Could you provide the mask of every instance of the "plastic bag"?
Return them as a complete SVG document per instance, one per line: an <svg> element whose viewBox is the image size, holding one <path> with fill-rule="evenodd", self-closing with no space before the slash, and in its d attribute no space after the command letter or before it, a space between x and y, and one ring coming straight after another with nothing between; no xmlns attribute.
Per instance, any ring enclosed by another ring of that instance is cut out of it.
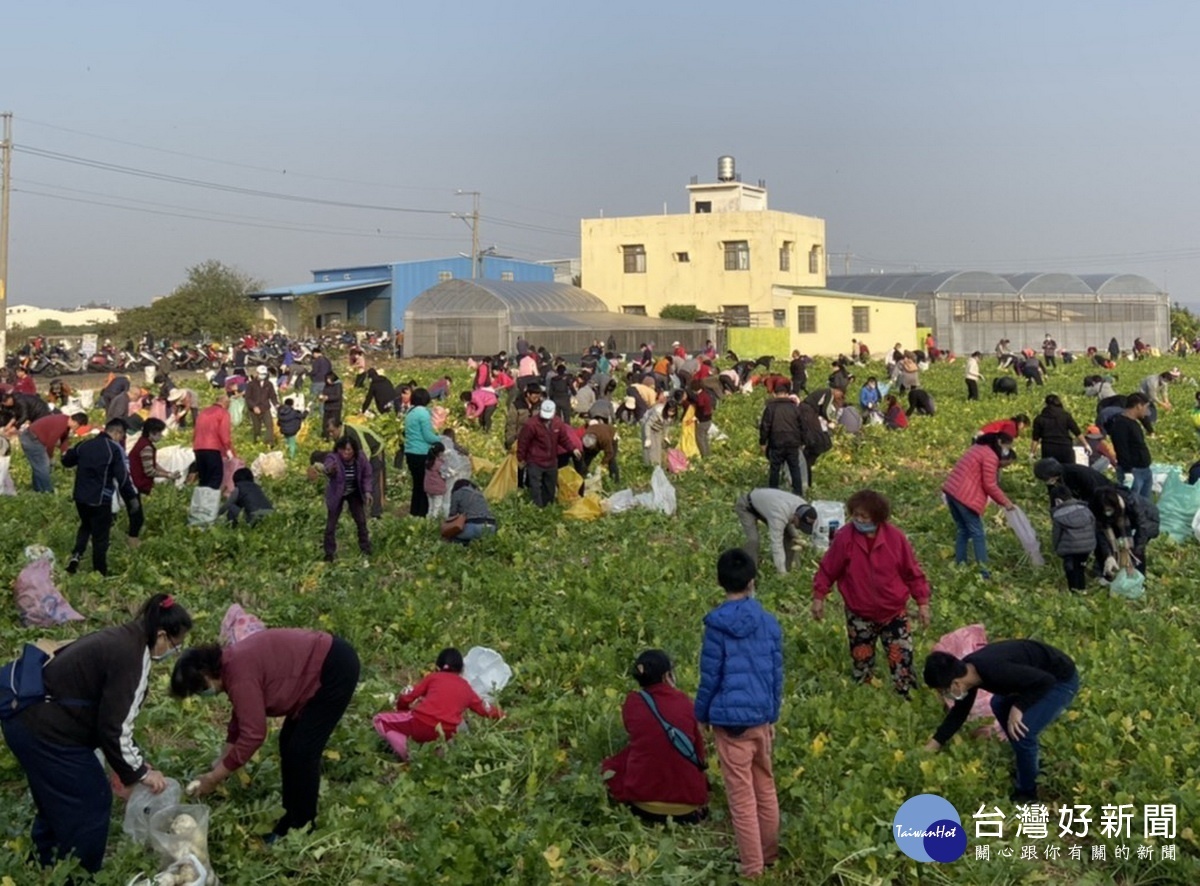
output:
<svg viewBox="0 0 1200 886"><path fill-rule="evenodd" d="M207 527L213 525L217 518L221 501L221 491L205 487L196 487L193 491L189 508L187 521L189 526L196 527Z"/></svg>
<svg viewBox="0 0 1200 886"><path fill-rule="evenodd" d="M15 485L11 476L10 468L11 456L4 455L0 457L0 495L7 495L12 496L16 495Z"/></svg>
<svg viewBox="0 0 1200 886"><path fill-rule="evenodd" d="M273 479L283 479L286 475L286 462L282 451L272 451L258 455L251 464L250 468L256 480L260 480L263 476Z"/></svg>
<svg viewBox="0 0 1200 886"><path fill-rule="evenodd" d="M1112 593L1118 596L1133 600L1141 599L1145 594L1145 575L1133 568L1121 568L1109 584L1109 588Z"/></svg>
<svg viewBox="0 0 1200 886"><path fill-rule="evenodd" d="M149 819L149 837L151 846L165 862L181 861L194 854L206 867L209 863L207 840L209 827L210 810L207 806L198 804L166 806L152 813Z"/></svg>
<svg viewBox="0 0 1200 886"><path fill-rule="evenodd" d="M1186 483L1178 471L1165 475L1160 497L1157 504L1159 510L1161 531L1171 537L1175 542L1182 543L1193 534L1193 522L1200 510L1200 484L1193 486Z"/></svg>
<svg viewBox="0 0 1200 886"><path fill-rule="evenodd" d="M74 609L56 587L52 575L53 560L46 558L40 558L25 566L14 581L14 600L19 611L22 625L27 626L47 627L71 621L83 621L84 617Z"/></svg>
<svg viewBox="0 0 1200 886"><path fill-rule="evenodd" d="M689 464L688 457L682 449L673 448L668 450L667 457L668 470L672 473L681 473L688 470Z"/></svg>
<svg viewBox="0 0 1200 886"><path fill-rule="evenodd" d="M431 417L431 422L434 429L440 432L446 424L450 413L446 407L438 405L434 406L430 409Z"/></svg>
<svg viewBox="0 0 1200 886"><path fill-rule="evenodd" d="M841 501L813 501L812 506L817 510L817 516L813 531L812 542L815 549L821 551L826 550L831 542L830 531L830 523L836 523L835 530L845 525L846 520L844 505Z"/></svg>
<svg viewBox="0 0 1200 886"><path fill-rule="evenodd" d="M708 434L709 443L728 441L728 435L723 432L716 424L715 422L709 423Z"/></svg>
<svg viewBox="0 0 1200 886"><path fill-rule="evenodd" d="M240 458L235 456L223 460L223 476L220 491L222 495L228 495L234 490L235 486L233 479L233 474L240 469L246 467L245 462Z"/></svg>
<svg viewBox="0 0 1200 886"><path fill-rule="evenodd" d="M499 501L517 490L517 482L518 468L516 454L509 453L503 460L483 493L488 501Z"/></svg>
<svg viewBox="0 0 1200 886"><path fill-rule="evenodd" d="M228 409L231 427L239 427L244 420L246 409L245 400L240 397L234 397L230 399Z"/></svg>
<svg viewBox="0 0 1200 886"><path fill-rule="evenodd" d="M497 467L496 464L488 460L472 455L470 458L472 474L489 473L495 471Z"/></svg>
<svg viewBox="0 0 1200 886"><path fill-rule="evenodd" d="M1033 565L1040 567L1044 565L1044 559L1040 551L1040 543L1025 513L1018 506L1006 511L1006 520L1017 536Z"/></svg>
<svg viewBox="0 0 1200 886"><path fill-rule="evenodd" d="M986 631L983 624L977 623L962 627L942 636L933 647L933 651L946 652L960 659L987 645ZM992 694L979 688L968 718L968 722L979 720L987 721L982 727L974 731L974 736L991 735L998 736L1003 740L1007 740L1002 728L996 720L990 706ZM952 707L954 703L951 699L943 699L948 707Z"/></svg>
<svg viewBox="0 0 1200 886"><path fill-rule="evenodd" d="M604 510L598 496L593 494L587 494L576 501L569 507L564 510L563 515L566 518L584 521L590 521L604 515Z"/></svg>
<svg viewBox="0 0 1200 886"><path fill-rule="evenodd" d="M651 483L653 508L669 516L675 515L677 502L675 489L660 466L656 466L653 471Z"/></svg>
<svg viewBox="0 0 1200 886"><path fill-rule="evenodd" d="M1192 527L1193 533L1197 540L1200 541L1200 511L1198 511L1192 522Z"/></svg>
<svg viewBox="0 0 1200 886"><path fill-rule="evenodd" d="M610 514L618 514L635 508L635 496L631 489L625 489L617 492L603 502L603 507L606 512Z"/></svg>
<svg viewBox="0 0 1200 886"><path fill-rule="evenodd" d="M577 471L573 468L568 466L559 470L557 474L557 502L561 504L570 504L579 500L580 496L579 489L583 482Z"/></svg>
<svg viewBox="0 0 1200 886"><path fill-rule="evenodd" d="M513 675L512 669L504 660L500 653L490 648L477 646L471 648L464 658L463 676L479 696L490 704L494 702L495 695L505 688Z"/></svg>
<svg viewBox="0 0 1200 886"><path fill-rule="evenodd" d="M167 777L165 790L159 794L153 794L142 782L134 785L126 805L123 826L123 832L139 844L149 845L150 821L153 814L164 808L177 806L182 796L182 790L178 781Z"/></svg>
<svg viewBox="0 0 1200 886"><path fill-rule="evenodd" d="M179 479L175 481L175 487L182 488L185 483L188 469L194 462L194 454L192 448L175 445L159 449L156 454L156 462L160 468L179 474Z"/></svg>
<svg viewBox="0 0 1200 886"><path fill-rule="evenodd" d="M222 620L219 632L219 642L225 646L230 646L267 628L260 618L245 611L240 604L234 603L228 607Z"/></svg>
<svg viewBox="0 0 1200 886"><path fill-rule="evenodd" d="M1155 494L1161 493L1167 478L1173 474L1178 476L1182 470L1177 466L1154 463L1150 467L1152 478L1152 489Z"/></svg>
<svg viewBox="0 0 1200 886"><path fill-rule="evenodd" d="M95 391L91 389L83 389L78 392L79 399L83 411L87 412L94 408L95 404Z"/></svg>

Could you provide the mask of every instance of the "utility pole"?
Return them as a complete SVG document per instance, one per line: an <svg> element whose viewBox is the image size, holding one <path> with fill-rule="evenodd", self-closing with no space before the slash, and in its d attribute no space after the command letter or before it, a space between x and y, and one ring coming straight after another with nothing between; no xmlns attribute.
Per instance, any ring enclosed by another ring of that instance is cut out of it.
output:
<svg viewBox="0 0 1200 886"><path fill-rule="evenodd" d="M473 210L469 218L457 213L452 214L453 217L462 219L471 226L472 234L472 280L477 279L479 275L479 265L480 261L479 248L479 208L481 192L477 191L467 191L460 189L456 191L456 195L470 195L473 199Z"/></svg>
<svg viewBox="0 0 1200 886"><path fill-rule="evenodd" d="M12 112L4 112L0 117L3 122L3 141L0 141L0 216L0 366L6 365L7 356L6 343L7 327L6 319L7 307L8 257L12 145Z"/></svg>

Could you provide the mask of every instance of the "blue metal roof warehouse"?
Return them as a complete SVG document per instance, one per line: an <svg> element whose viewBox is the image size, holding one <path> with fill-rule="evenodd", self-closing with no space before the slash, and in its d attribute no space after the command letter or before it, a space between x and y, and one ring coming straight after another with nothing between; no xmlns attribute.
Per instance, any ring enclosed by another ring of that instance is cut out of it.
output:
<svg viewBox="0 0 1200 886"><path fill-rule="evenodd" d="M273 320L277 326L291 333L300 331L298 298L314 295L321 299L316 318L318 327L354 324L373 329L395 330L404 328L406 309L416 296L440 283L455 279L471 280L471 259L465 256L447 258L317 270L313 270L313 282L266 289L249 295L261 306L263 319ZM527 282L553 282L554 272L551 266L508 258L485 255L480 258L478 274L480 280Z"/></svg>

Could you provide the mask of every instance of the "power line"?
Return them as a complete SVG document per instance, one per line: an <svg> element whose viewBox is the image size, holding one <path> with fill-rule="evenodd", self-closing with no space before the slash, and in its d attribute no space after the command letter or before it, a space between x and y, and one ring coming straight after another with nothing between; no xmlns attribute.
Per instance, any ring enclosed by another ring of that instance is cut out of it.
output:
<svg viewBox="0 0 1200 886"><path fill-rule="evenodd" d="M115 164L24 145L14 145L13 150L45 159L137 177L212 190L291 202L388 212L440 215L449 215L451 211L380 205L309 197L211 182Z"/></svg>

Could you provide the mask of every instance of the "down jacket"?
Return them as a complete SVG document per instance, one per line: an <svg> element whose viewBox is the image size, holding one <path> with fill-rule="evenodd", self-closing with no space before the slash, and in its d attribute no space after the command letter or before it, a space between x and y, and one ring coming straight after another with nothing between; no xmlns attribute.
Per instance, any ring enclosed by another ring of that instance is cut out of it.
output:
<svg viewBox="0 0 1200 886"><path fill-rule="evenodd" d="M1051 512L1052 526L1052 543L1054 552L1060 556L1079 556L1091 554L1096 548L1095 519L1086 502L1075 499L1067 499L1053 507Z"/></svg>
<svg viewBox="0 0 1200 886"><path fill-rule="evenodd" d="M699 722L723 727L744 728L773 723L778 719L783 689L783 667L781 633L778 622L752 597L725 601L706 616L700 663L701 679L695 702L695 714Z"/></svg>

